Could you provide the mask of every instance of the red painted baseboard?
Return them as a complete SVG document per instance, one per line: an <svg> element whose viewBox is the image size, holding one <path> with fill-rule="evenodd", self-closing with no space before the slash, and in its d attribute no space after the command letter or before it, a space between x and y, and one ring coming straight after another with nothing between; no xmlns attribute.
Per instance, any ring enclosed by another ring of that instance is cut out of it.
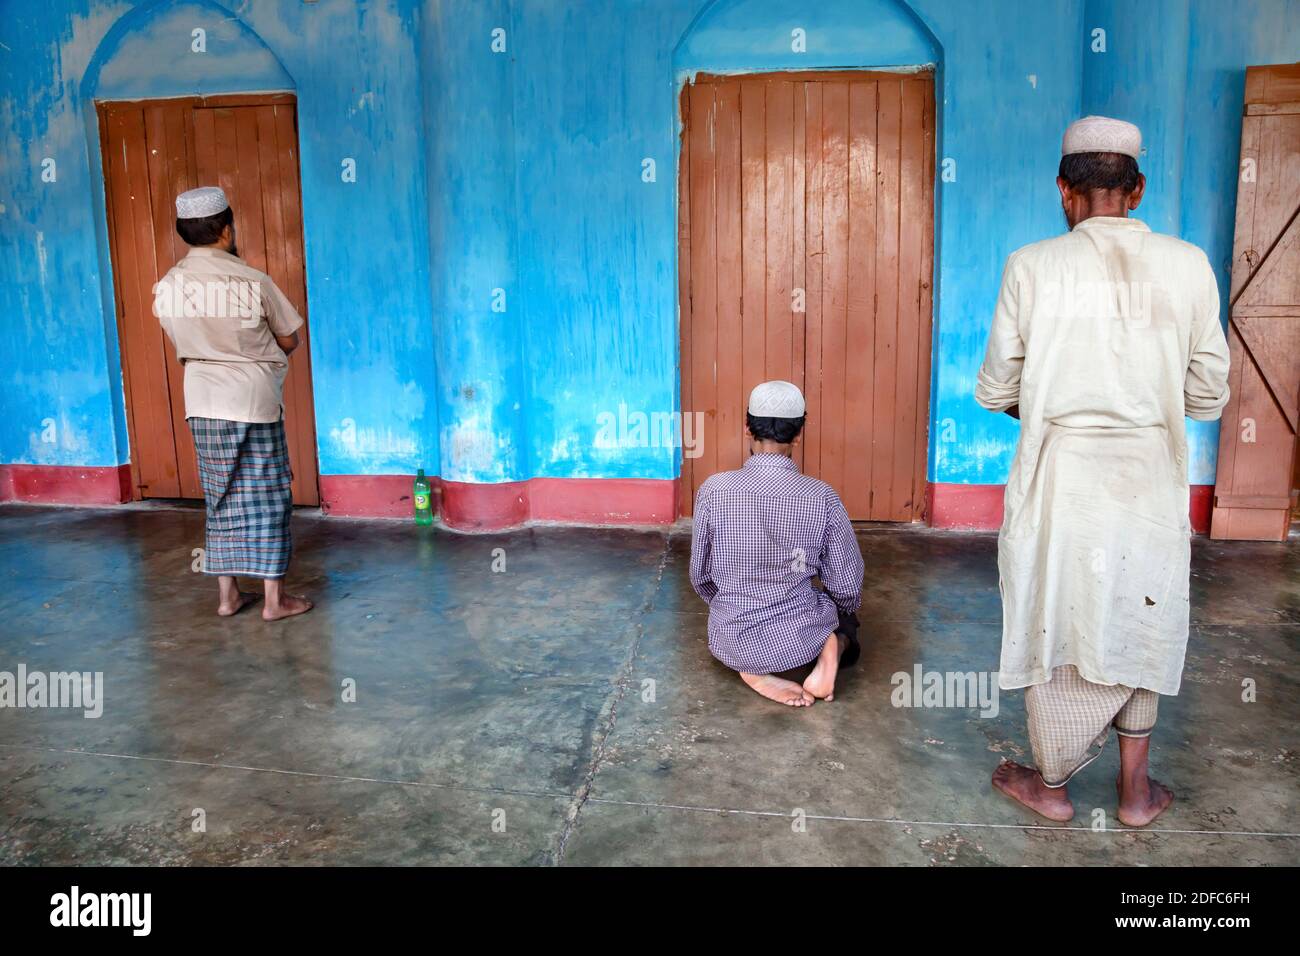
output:
<svg viewBox="0 0 1300 956"><path fill-rule="evenodd" d="M1004 485L939 483L930 483L927 487L927 520L931 527L951 529L982 530L997 530L1001 525L1003 518L1003 505Z"/></svg>
<svg viewBox="0 0 1300 956"><path fill-rule="evenodd" d="M1190 520L1193 531L1198 534L1208 534L1210 530L1214 485L1190 485Z"/></svg>
<svg viewBox="0 0 1300 956"><path fill-rule="evenodd" d="M931 527L941 528L975 530L998 530L1002 524L1004 485L987 485L944 483L930 483L928 487L928 520ZM1205 534L1209 531L1214 485L1191 485L1190 490L1190 520L1194 533Z"/></svg>
<svg viewBox="0 0 1300 956"><path fill-rule="evenodd" d="M513 482L484 484L443 481L442 486L442 520L449 527L465 531L493 530L514 527L524 524L530 517L529 482Z"/></svg>
<svg viewBox="0 0 1300 956"><path fill-rule="evenodd" d="M673 523L677 515L678 480L648 479L574 479L542 478L499 484L445 482L431 476L435 508L448 526L461 530L494 530L519 526L530 520L590 524L664 525ZM0 466L0 501L87 505L108 505L131 501L130 466L79 467L9 464ZM410 518L413 475L321 475L322 510L332 516ZM1003 485L931 483L927 491L927 522L938 529L998 530L1003 518ZM1190 486L1190 520L1195 533L1208 534L1213 500L1213 485Z"/></svg>
<svg viewBox="0 0 1300 956"><path fill-rule="evenodd" d="M644 525L671 524L676 520L677 484L676 480L635 479L573 479L539 478L528 482L532 518L536 520L596 524L627 524Z"/></svg>
<svg viewBox="0 0 1300 956"><path fill-rule="evenodd" d="M537 478L526 481L488 484L433 480L436 507L447 527L468 531L495 530L519 526L531 520L591 524L671 524L676 518L676 480L633 479L575 479ZM412 513L411 488L413 476L321 475L322 508L327 514L357 517L410 517Z"/></svg>
<svg viewBox="0 0 1300 956"><path fill-rule="evenodd" d="M383 517L400 518L413 516L413 475L320 475L321 510L328 515L347 517ZM430 480L433 491L433 508L438 511L439 480L433 476Z"/></svg>
<svg viewBox="0 0 1300 956"><path fill-rule="evenodd" d="M62 466L11 464L2 464L0 468L0 501L18 501L34 503L87 505L86 506L119 504L131 499L131 477L129 464L114 466Z"/></svg>

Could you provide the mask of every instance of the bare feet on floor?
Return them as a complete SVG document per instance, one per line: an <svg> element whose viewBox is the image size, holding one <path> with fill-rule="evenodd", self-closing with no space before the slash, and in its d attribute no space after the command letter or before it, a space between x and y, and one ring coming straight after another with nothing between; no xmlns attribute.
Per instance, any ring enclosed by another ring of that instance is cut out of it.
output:
<svg viewBox="0 0 1300 956"><path fill-rule="evenodd" d="M1122 779L1117 779L1117 789L1119 793L1119 805L1116 815L1122 824L1131 827L1143 827L1155 820L1160 814L1172 804L1175 794L1170 789L1146 776L1144 785L1140 783L1128 788L1124 787Z"/></svg>
<svg viewBox="0 0 1300 956"><path fill-rule="evenodd" d="M834 687L840 659L848 643L846 638L833 632L827 639L812 671L803 683L803 689L812 697L829 701L833 700Z"/></svg>
<svg viewBox="0 0 1300 956"><path fill-rule="evenodd" d="M1070 801L1065 787L1051 788L1046 785L1037 771L1010 761L1003 761L993 773L992 783L995 788L1020 804L1048 819L1057 822L1068 822L1074 816L1074 807Z"/></svg>
<svg viewBox="0 0 1300 956"><path fill-rule="evenodd" d="M302 596L282 594L274 605L269 599L262 612L263 619L267 621L274 621L302 614L312 609L313 605L311 601Z"/></svg>
<svg viewBox="0 0 1300 956"><path fill-rule="evenodd" d="M815 700L799 684L773 675L757 675L740 672L740 676L744 683L761 695L776 702L794 707L810 706Z"/></svg>
<svg viewBox="0 0 1300 956"><path fill-rule="evenodd" d="M217 615L225 617L235 615L246 606L253 603L259 599L259 595L253 593L240 591L229 597L223 594L218 607Z"/></svg>

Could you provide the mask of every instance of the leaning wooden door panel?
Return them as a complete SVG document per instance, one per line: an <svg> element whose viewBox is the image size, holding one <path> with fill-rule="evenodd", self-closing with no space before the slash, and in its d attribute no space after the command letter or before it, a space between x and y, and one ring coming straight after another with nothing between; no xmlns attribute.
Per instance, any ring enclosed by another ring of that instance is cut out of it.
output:
<svg viewBox="0 0 1300 956"><path fill-rule="evenodd" d="M1294 499L1293 484L1300 391L1300 66L1248 69L1230 306L1231 396L1222 419L1211 537L1231 539L1282 540L1287 536Z"/></svg>

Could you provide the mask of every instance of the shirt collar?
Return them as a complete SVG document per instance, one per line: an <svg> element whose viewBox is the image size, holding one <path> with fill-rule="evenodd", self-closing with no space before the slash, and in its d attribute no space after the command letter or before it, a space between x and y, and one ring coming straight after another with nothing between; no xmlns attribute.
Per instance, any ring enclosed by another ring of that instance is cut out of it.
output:
<svg viewBox="0 0 1300 956"><path fill-rule="evenodd" d="M215 247L206 246L204 247L191 247L186 257L208 257L221 259L241 263L244 261L237 256Z"/></svg>
<svg viewBox="0 0 1300 956"><path fill-rule="evenodd" d="M1140 219L1128 217L1094 216L1075 224L1075 229L1107 228L1111 227L1124 228L1140 231L1150 232L1150 228Z"/></svg>
<svg viewBox="0 0 1300 956"><path fill-rule="evenodd" d="M768 453L754 453L744 463L744 468L779 468L789 470L798 470L798 465L793 459L782 454Z"/></svg>

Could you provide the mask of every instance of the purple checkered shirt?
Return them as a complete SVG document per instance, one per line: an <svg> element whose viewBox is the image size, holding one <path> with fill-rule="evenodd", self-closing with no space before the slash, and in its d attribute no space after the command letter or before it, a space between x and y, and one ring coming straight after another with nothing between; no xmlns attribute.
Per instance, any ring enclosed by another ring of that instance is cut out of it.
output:
<svg viewBox="0 0 1300 956"><path fill-rule="evenodd" d="M779 454L754 454L740 470L717 473L704 482L696 496L690 572L692 586L709 605L709 648L716 658L733 670L760 674L782 672L814 661L838 623L837 607L846 613L855 613L860 604L864 565L850 520L836 492L826 482L801 474L794 460ZM826 592L813 588L812 577L819 576Z"/></svg>

